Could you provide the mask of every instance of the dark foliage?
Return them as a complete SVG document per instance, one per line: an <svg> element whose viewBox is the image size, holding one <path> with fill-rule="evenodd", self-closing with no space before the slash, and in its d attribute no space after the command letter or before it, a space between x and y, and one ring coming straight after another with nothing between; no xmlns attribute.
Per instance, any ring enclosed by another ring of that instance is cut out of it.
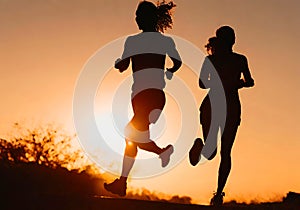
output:
<svg viewBox="0 0 300 210"><path fill-rule="evenodd" d="M72 149L71 143L72 137L63 134L55 129L51 126L45 126L45 128L39 128L31 130L18 127L18 134L9 140L0 139L0 195L7 195L37 196L44 195L94 195L99 193L99 185L102 179L87 172L94 166L90 165L80 168L75 166L83 157L79 150Z"/></svg>

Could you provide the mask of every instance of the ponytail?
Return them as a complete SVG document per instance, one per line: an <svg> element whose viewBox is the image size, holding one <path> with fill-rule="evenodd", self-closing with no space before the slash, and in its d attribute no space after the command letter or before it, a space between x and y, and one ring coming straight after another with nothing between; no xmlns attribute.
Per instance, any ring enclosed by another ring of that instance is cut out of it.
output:
<svg viewBox="0 0 300 210"><path fill-rule="evenodd" d="M161 2L157 2L157 15L158 19L157 24L157 30L163 32L167 29L170 28L171 30L173 23L171 9L172 11L172 8L176 7L176 6L172 0L168 3L164 2L166 1L164 0Z"/></svg>

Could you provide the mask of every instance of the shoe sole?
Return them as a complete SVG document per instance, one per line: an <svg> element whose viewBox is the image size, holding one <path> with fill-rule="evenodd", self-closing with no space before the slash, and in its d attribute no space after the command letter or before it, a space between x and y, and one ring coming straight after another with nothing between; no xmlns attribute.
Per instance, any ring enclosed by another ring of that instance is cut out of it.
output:
<svg viewBox="0 0 300 210"><path fill-rule="evenodd" d="M190 163L192 166L196 166L199 163L200 159L201 152L203 148L203 146L204 146L201 138L197 138L194 142L193 146L192 147L189 152L189 159Z"/></svg>

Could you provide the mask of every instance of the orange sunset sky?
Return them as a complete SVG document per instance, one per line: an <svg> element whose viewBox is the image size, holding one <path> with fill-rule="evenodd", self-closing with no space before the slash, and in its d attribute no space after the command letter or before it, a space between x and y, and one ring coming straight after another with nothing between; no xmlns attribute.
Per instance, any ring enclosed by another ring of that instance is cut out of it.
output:
<svg viewBox="0 0 300 210"><path fill-rule="evenodd" d="M296 0L274 0L270 1L252 0L175 0L177 5L174 15L174 27L166 32L184 38L203 50L208 38L214 35L215 30L222 25L230 25L235 29L237 38L234 50L247 56L252 74L256 84L254 88L240 91L242 106L242 120L232 152L233 166L225 190L227 199L248 200L258 199L263 201L280 197L289 191L300 192L300 139L298 135L300 112L299 73L300 2ZM120 37L139 32L133 16L139 0L62 0L31 0L27 1L17 0L0 0L0 90L1 108L0 137L5 137L11 129L14 122L26 123L53 122L64 126L70 133L74 133L72 117L72 100L74 88L81 69L92 54L106 44ZM152 178L133 180L129 183L130 187L142 188L165 193L191 196L196 203L207 203L216 187L219 156L212 161L195 167L190 166L187 158L176 167L167 173ZM196 95L198 107L204 95ZM194 94L205 94L200 90L195 90ZM124 75L115 74L121 80Z"/></svg>

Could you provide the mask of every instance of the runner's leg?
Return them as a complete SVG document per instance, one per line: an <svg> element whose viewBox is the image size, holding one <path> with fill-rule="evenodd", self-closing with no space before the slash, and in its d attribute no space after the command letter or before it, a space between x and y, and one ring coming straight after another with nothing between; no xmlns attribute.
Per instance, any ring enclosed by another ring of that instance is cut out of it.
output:
<svg viewBox="0 0 300 210"><path fill-rule="evenodd" d="M127 178L132 168L135 161L135 158L137 154L137 145L133 142L126 140L126 144L124 156L123 161L122 171L121 178L122 180L127 181Z"/></svg>
<svg viewBox="0 0 300 210"><path fill-rule="evenodd" d="M231 169L231 152L232 148L236 135L238 127L238 125L234 125L232 124L226 123L225 128L222 135L221 142L221 160L219 169L218 180L218 184L217 193L220 194L222 193L228 177Z"/></svg>

